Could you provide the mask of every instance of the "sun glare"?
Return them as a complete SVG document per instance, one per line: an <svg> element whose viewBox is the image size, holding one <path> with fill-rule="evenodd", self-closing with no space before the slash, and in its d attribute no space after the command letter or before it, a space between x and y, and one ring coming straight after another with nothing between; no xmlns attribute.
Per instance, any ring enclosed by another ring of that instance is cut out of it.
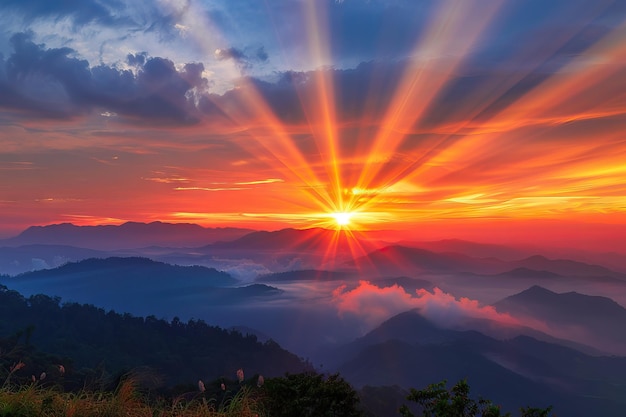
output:
<svg viewBox="0 0 626 417"><path fill-rule="evenodd" d="M336 213L332 213L332 217L333 217L337 225L341 227L349 226L352 215L352 213L346 212L334 212Z"/></svg>

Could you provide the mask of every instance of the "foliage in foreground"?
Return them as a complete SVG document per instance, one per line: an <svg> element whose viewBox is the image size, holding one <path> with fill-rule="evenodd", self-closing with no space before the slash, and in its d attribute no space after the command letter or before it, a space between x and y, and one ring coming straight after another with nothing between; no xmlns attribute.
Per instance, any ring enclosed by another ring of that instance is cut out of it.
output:
<svg viewBox="0 0 626 417"><path fill-rule="evenodd" d="M49 364L63 364L69 373L64 382L66 390L80 388L85 381L102 381L101 375L108 375L114 384L116 376L141 367L153 368L162 378L162 385L170 386L195 380L199 377L210 378L227 374L238 367L271 376L278 376L286 372L300 372L313 369L310 364L282 348L272 340L261 342L255 336L210 325L201 320L182 321L178 318L168 321L151 316L143 318L104 310L95 306L61 302L60 298L38 294L27 298L0 284L0 353L0 367L7 367L18 360L27 364L23 374L27 379L49 369Z"/></svg>
<svg viewBox="0 0 626 417"><path fill-rule="evenodd" d="M132 379L127 379L113 392L95 391L97 392L82 391L78 393L59 392L53 388L45 388L34 383L27 386L0 389L0 417L35 417L39 416L56 417L69 417L73 416L92 417L219 417L232 417L236 416L249 417L264 416L254 394L248 387L243 388L226 401L218 404L214 401L209 401L199 392L169 400L150 400L137 389Z"/></svg>
<svg viewBox="0 0 626 417"><path fill-rule="evenodd" d="M323 417L327 416L356 417L362 416L362 412L359 407L359 399L357 394L350 384L337 374L333 374L326 376L310 372L306 372L268 380L265 386L265 402L267 413L273 417L290 417L294 416L305 417Z"/></svg>
<svg viewBox="0 0 626 417"><path fill-rule="evenodd" d="M422 407L423 411L422 417L512 417L511 413L502 413L500 407L494 404L489 400L481 398L477 401L471 398L469 395L470 388L466 380L462 380L453 386L450 390L446 389L446 380L430 385L426 388L422 390L411 389L410 393L407 399L417 403ZM524 407L520 409L521 417L550 417L551 407L545 409L528 407ZM401 407L400 412L404 417L416 417L405 404Z"/></svg>

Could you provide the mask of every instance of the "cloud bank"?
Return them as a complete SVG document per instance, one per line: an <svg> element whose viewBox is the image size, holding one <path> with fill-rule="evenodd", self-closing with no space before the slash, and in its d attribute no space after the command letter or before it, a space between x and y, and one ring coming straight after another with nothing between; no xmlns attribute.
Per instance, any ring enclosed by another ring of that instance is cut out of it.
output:
<svg viewBox="0 0 626 417"><path fill-rule="evenodd" d="M333 293L333 302L340 316L353 316L360 317L370 326L374 326L395 315L413 309L419 309L423 316L440 326L449 328L461 323L467 318L492 320L504 325L525 325L521 321L509 315L497 312L494 307L481 305L478 301L463 297L458 299L436 287L430 292L424 289L417 289L415 295L406 292L402 287L395 285L388 287L380 288L367 281L360 281L358 287L348 291L345 286L338 287Z"/></svg>

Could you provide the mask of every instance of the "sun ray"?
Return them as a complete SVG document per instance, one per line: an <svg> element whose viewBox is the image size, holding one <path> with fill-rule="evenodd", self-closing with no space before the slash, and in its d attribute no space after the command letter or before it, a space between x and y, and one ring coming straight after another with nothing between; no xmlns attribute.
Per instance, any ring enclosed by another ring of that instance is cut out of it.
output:
<svg viewBox="0 0 626 417"><path fill-rule="evenodd" d="M456 68L460 65L469 49L475 44L500 7L500 2L488 1L479 14L473 9L474 5L467 2L443 2L439 7L438 12L414 49L413 55L397 87L368 153L369 155L357 184L358 187L366 188L374 179L381 170L378 160L381 155L393 154L405 139L406 133L413 130L413 126L418 122L434 99L451 79ZM453 49L457 55L451 57L442 66L441 57L445 56ZM468 15L476 17L469 26L459 24L461 20L467 20Z"/></svg>
<svg viewBox="0 0 626 417"><path fill-rule="evenodd" d="M561 202L572 202L571 207L603 209L622 200L610 200L604 207L593 195L624 175L619 158L605 160L607 165L600 169L596 161L583 159L593 146L581 145L569 154L555 145L528 148L523 141L538 141L544 131L570 123L624 116L623 98L610 94L609 88L625 84L618 79L619 63L626 60L626 30L623 26L611 31L511 100L511 93L537 74L574 38L581 35L588 24L606 8L609 2L601 1L589 6L585 19L578 25L568 26L538 48L518 51L516 58L529 62L514 72L484 82L483 88L476 88L453 105L443 122L432 124L427 117L461 73L468 57L505 7L502 2L488 0L477 11L474 4L451 1L439 2L409 57L388 101L374 99L388 80L370 78L369 97L353 120L338 112L337 89L334 83L327 4L307 0L300 5L308 55L313 69L306 73L306 82L294 87L305 121L286 122L256 82L252 78L242 77L233 93L237 100L221 109L234 123L243 127L240 144L252 154L259 155L289 184L300 184L297 194L286 199L303 214L298 217L309 224L338 229L350 235L354 230L377 222L416 219L488 216L520 216L514 209L553 210ZM216 49L215 30L208 21L193 20L198 41L210 55ZM348 126L356 132L356 154L350 156L341 141ZM396 190L407 184L419 186L419 192L412 192L413 201L408 201ZM506 148L516 146L516 157L506 156ZM538 127L531 137L524 132L530 126ZM556 161L559 157L571 162L561 167ZM235 62L222 62L237 73ZM592 94L594 100L580 100L576 98ZM544 175L542 186L536 186L538 175ZM550 153L550 159L540 156L540 150ZM517 180L518 187L512 191L509 183ZM541 174L534 174L531 167L540 167ZM480 174L478 167L490 167Z"/></svg>

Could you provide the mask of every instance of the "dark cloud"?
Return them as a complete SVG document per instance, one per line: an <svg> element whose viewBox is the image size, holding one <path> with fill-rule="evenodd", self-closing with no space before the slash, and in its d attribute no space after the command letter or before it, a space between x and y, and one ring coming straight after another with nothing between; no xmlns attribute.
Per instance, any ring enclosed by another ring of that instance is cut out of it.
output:
<svg viewBox="0 0 626 417"><path fill-rule="evenodd" d="M232 47L230 48L217 49L215 52L215 57L219 60L223 60L232 59L236 61L241 62L248 59L244 52L236 48Z"/></svg>
<svg viewBox="0 0 626 417"><path fill-rule="evenodd" d="M276 115L286 123L302 123L319 98L319 87L314 72L282 71L263 79L251 77L243 77L237 88L219 96L208 93L209 81L203 77L204 65L197 62L177 68L168 58L152 57L145 52L127 54L126 61L133 71L103 64L93 67L86 61L78 58L71 48L47 48L32 41L33 36L21 33L10 38L14 52L0 61L0 106L9 110L28 111L53 117L70 117L95 111L116 113L121 117L180 123L191 123L206 117L230 115L233 119L243 121L253 116L245 90L251 86L257 90ZM575 28L566 39L554 40L540 29L526 33L526 43L518 42L499 49L491 46L476 51L461 62L448 82L431 102L427 111L420 119L422 126L431 126L471 117L478 121L489 119L560 70L610 33L606 25L590 24ZM333 87L333 97L339 120L369 120L374 123L384 116L407 68L407 59L381 59L361 63L351 69L331 68L319 69ZM256 45L241 49L236 47L219 49L214 53L218 60L234 60L243 71L270 59L265 47ZM401 9L407 5L401 2L390 2L390 7L374 1L370 3L356 2L343 11L348 14L371 12L367 7L387 9L392 6ZM549 52L541 55L523 49L538 44ZM336 13L335 7L348 7L346 2L330 8ZM506 35L511 40L521 35L513 33Z"/></svg>
<svg viewBox="0 0 626 417"><path fill-rule="evenodd" d="M127 63L132 66L141 66L145 64L147 57L147 52L140 52L142 53L132 54L128 54L127 57Z"/></svg>
<svg viewBox="0 0 626 417"><path fill-rule="evenodd" d="M262 46L255 49L253 48L247 48L246 51L234 47L226 48L220 48L215 51L215 58L222 61L225 60L233 60L243 69L247 69L252 68L255 64L267 62L269 60L269 56L264 47Z"/></svg>
<svg viewBox="0 0 626 417"><path fill-rule="evenodd" d="M187 123L196 121L201 114L196 105L198 96L206 93L208 82L202 75L204 64L192 63L186 64L181 70L177 70L173 62L165 58L149 57L145 54L129 55L127 60L136 66L136 72L105 65L101 65L91 68L88 62L74 57L74 50L67 48L49 48L33 43L30 34L19 33L10 38L15 52L6 59L1 61L0 78L0 106L6 109L39 114L44 116L68 118L94 111L106 111L115 113L122 117L137 118L164 122Z"/></svg>

